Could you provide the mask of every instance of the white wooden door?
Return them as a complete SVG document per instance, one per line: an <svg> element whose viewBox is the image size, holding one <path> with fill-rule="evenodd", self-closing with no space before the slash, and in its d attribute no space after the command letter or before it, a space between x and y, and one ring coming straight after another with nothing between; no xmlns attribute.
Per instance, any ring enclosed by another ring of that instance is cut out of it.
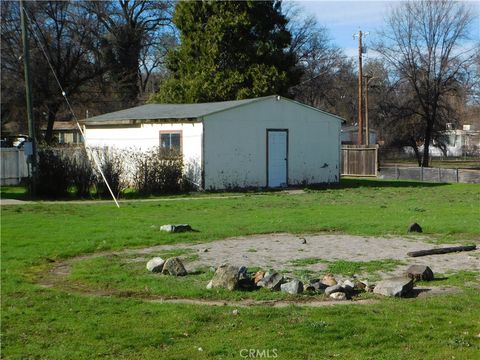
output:
<svg viewBox="0 0 480 360"><path fill-rule="evenodd" d="M288 158L288 134L287 130L267 130L267 137L268 141L267 146L267 153L268 158L267 167L268 187L283 187L287 186Z"/></svg>

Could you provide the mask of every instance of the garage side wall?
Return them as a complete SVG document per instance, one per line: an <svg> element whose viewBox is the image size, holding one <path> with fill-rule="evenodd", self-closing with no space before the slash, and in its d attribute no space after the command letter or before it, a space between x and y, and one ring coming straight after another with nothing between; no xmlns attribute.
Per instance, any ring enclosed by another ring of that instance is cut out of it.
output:
<svg viewBox="0 0 480 360"><path fill-rule="evenodd" d="M190 123L166 123L140 124L136 126L86 126L85 132L87 144L91 147L110 147L134 151L139 150L146 151L152 148L160 146L160 132L181 131L181 135L183 158L186 172L191 180L200 186L201 180L201 154L203 125L200 121Z"/></svg>
<svg viewBox="0 0 480 360"><path fill-rule="evenodd" d="M205 189L220 189L240 187L267 187L267 129L288 129L288 185L294 185L320 183L333 183L339 181L340 133L340 121L332 116L287 100L267 99L204 117L204 171Z"/></svg>

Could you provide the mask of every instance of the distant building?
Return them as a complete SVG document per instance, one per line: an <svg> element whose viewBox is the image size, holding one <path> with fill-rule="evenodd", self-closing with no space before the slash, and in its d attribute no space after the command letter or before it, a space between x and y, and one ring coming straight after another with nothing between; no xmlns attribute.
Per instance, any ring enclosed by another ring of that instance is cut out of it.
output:
<svg viewBox="0 0 480 360"><path fill-rule="evenodd" d="M341 130L341 143L345 145L353 145L357 144L358 140L358 126L354 125L355 126L347 125L342 125ZM369 129L370 136L369 137L369 145L373 145L377 143L377 134L376 130L372 129Z"/></svg>
<svg viewBox="0 0 480 360"><path fill-rule="evenodd" d="M74 145L83 143L83 138L77 126L74 122L69 122L55 121L53 128L53 136L57 139L59 144L69 144ZM42 128L43 135L46 131L46 128Z"/></svg>
<svg viewBox="0 0 480 360"><path fill-rule="evenodd" d="M448 139L448 143L446 149L446 155L439 147L435 147L435 141L430 149L431 156L445 156L450 157L473 156L480 156L480 129L475 127L474 125L463 125L463 129L449 129L444 132Z"/></svg>

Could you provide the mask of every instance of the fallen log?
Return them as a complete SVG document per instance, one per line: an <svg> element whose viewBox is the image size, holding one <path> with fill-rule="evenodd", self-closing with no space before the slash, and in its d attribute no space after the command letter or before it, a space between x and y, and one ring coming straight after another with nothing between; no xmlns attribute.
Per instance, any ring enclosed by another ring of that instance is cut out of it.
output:
<svg viewBox="0 0 480 360"><path fill-rule="evenodd" d="M476 249L476 245L470 245L466 246L462 246L450 247L439 248L409 252L407 254L408 256L413 257L417 257L430 255L443 254L454 252L467 251L471 251Z"/></svg>

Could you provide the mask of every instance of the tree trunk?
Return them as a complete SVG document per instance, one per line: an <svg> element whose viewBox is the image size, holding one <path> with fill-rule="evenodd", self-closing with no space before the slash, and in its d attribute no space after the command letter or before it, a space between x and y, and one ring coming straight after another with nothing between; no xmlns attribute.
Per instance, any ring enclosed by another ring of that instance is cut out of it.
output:
<svg viewBox="0 0 480 360"><path fill-rule="evenodd" d="M421 166L422 164L422 158L415 140L413 139L411 139L411 147L413 148L417 161L418 165Z"/></svg>
<svg viewBox="0 0 480 360"><path fill-rule="evenodd" d="M45 141L47 144L51 144L53 139L53 128L56 117L56 113L58 112L58 106L50 106L49 108L48 106L48 111L47 126L45 136Z"/></svg>
<svg viewBox="0 0 480 360"><path fill-rule="evenodd" d="M429 150L431 137L432 131L432 125L431 121L428 121L425 133L424 142L423 156L423 160L421 166L424 167L429 167L429 157L430 159Z"/></svg>

